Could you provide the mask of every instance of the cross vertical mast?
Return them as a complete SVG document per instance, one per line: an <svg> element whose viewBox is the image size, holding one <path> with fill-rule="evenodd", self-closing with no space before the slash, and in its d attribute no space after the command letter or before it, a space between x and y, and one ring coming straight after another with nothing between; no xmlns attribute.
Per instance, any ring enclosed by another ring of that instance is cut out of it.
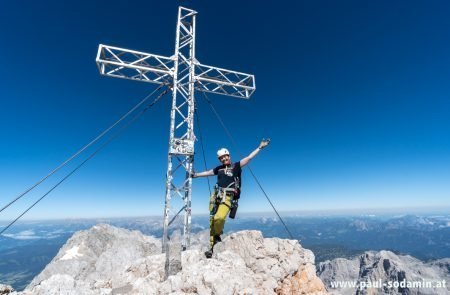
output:
<svg viewBox="0 0 450 295"><path fill-rule="evenodd" d="M193 131L194 115L194 73L195 67L194 63L195 59L195 17L197 12L179 6L176 34L175 55L172 104L170 127L169 149L166 188L166 193L164 214L163 241L163 245L167 243L170 207L171 196L178 193L184 202L184 222L182 246L184 250L190 243L191 207L192 180L190 176L193 169L194 147L195 136ZM186 169L178 170L182 166Z"/></svg>

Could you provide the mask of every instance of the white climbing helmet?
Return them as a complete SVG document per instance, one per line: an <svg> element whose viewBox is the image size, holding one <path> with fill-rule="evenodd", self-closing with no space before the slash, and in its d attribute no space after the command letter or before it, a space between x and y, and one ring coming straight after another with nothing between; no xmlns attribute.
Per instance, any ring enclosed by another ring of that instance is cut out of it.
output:
<svg viewBox="0 0 450 295"><path fill-rule="evenodd" d="M230 154L228 150L226 148L222 148L218 150L217 153L218 158L222 157L224 155L228 155Z"/></svg>

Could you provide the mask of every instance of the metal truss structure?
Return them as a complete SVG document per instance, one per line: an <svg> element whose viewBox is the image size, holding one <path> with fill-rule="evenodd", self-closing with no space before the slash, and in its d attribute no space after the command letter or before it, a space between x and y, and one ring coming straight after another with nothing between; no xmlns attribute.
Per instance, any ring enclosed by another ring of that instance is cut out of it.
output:
<svg viewBox="0 0 450 295"><path fill-rule="evenodd" d="M195 59L195 26L197 12L183 7L179 7L176 31L175 56L168 57L104 45L99 45L96 61L101 75L167 85L172 88L172 102L167 173L163 231L163 252L166 248L170 219L175 217L184 210L182 248L187 249L190 244L192 180L190 176L193 170L194 148L195 139L194 128L194 94L195 90L247 99L255 92L255 80L253 75L238 72L201 64ZM184 204L180 211L171 209L171 198L179 195Z"/></svg>

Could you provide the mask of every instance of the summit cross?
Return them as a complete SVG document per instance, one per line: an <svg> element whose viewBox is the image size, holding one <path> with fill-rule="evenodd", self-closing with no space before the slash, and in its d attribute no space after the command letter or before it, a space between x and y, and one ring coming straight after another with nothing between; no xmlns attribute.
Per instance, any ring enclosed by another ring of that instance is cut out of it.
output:
<svg viewBox="0 0 450 295"><path fill-rule="evenodd" d="M255 90L255 79L253 75L201 64L195 57L195 43L196 11L179 6L176 30L175 54L169 57L99 44L96 62L101 75L167 85L172 89L172 106L170 116L170 129L164 215L163 228L163 251L165 251L168 237L168 228L170 224L180 212L184 211L182 249L190 247L192 180L191 175L193 171L194 149L195 136L194 131L194 94L196 90L246 99L249 99ZM178 210L171 210L171 198L177 196L181 198L182 207Z"/></svg>

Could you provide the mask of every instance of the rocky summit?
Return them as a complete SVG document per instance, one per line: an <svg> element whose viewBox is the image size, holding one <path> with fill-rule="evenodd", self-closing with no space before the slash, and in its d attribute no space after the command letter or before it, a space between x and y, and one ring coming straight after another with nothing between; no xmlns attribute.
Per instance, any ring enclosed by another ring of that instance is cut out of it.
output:
<svg viewBox="0 0 450 295"><path fill-rule="evenodd" d="M347 259L339 258L323 262L319 264L317 273L325 284L330 294L348 295L379 294L429 295L450 294L450 262L448 258L425 263L409 255L398 255L390 251L381 251L379 252L369 251L352 259Z"/></svg>
<svg viewBox="0 0 450 295"><path fill-rule="evenodd" d="M131 231L100 223L88 230L75 233L60 250L54 258L23 292L12 292L11 294L164 294L318 294L327 294L324 284L316 275L313 253L309 250L302 248L298 241L275 238L263 238L260 231L240 231L224 237L222 242L216 245L213 257L207 260L204 255L210 237L206 231L193 235L191 239L192 247L188 250L180 252L168 264L176 265L178 260L178 269L165 278L166 257L161 252L161 240L147 236L137 231ZM175 244L176 236L170 239ZM173 249L169 249L169 253L176 253Z"/></svg>
<svg viewBox="0 0 450 295"><path fill-rule="evenodd" d="M7 294L9 294L13 292L14 290L11 286L2 284L0 284L0 295Z"/></svg>

